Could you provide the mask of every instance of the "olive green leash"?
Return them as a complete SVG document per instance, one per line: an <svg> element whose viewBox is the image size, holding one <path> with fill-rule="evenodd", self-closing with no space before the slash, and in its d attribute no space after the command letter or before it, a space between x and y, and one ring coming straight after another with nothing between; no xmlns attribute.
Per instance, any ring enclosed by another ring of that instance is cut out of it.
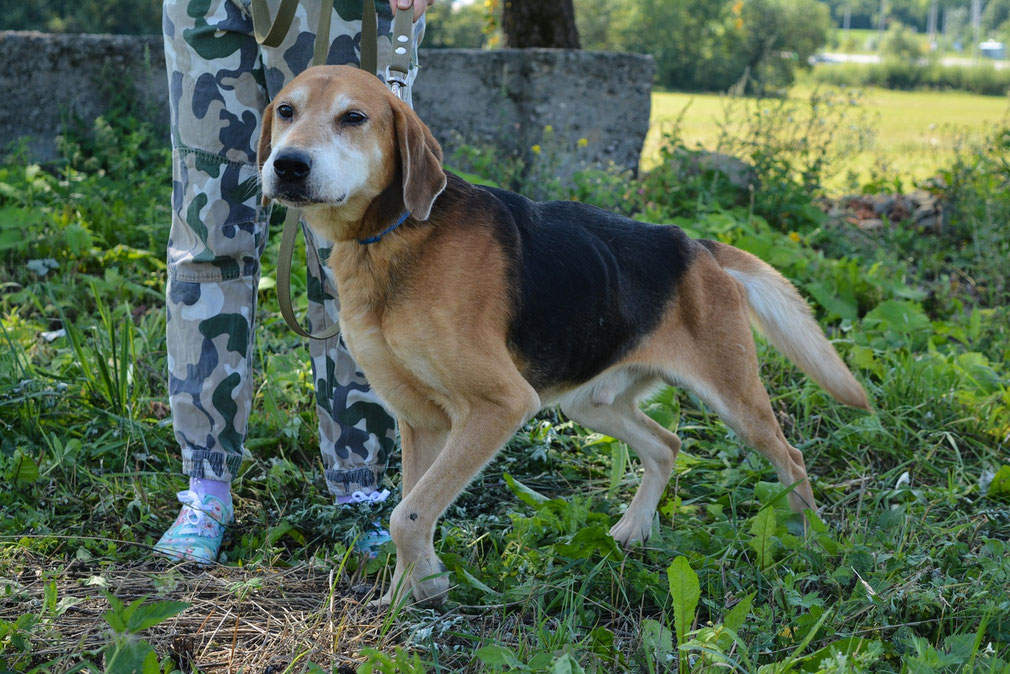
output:
<svg viewBox="0 0 1010 674"><path fill-rule="evenodd" d="M339 322L320 333L312 334L304 329L296 318L291 299L291 269L300 218L298 209L288 208L283 228L277 267L277 296L282 315L290 328L302 337L319 340L331 339L340 332ZM413 31L412 9L397 11L393 28L393 46L390 64L386 71L386 80L392 92L403 100L406 96ZM281 0L276 17L271 19L267 0L251 0L254 31L257 43L269 47L278 47L289 31L299 0ZM377 72L377 18L374 0L363 0L363 5L360 47L360 69L373 73ZM331 0L320 0L321 4L313 54L312 65L325 65L328 53L332 11L326 11Z"/></svg>

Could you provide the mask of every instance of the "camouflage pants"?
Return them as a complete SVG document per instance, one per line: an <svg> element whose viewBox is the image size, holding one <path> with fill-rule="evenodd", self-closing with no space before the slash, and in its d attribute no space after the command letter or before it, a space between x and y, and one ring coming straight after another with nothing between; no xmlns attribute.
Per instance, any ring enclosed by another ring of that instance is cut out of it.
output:
<svg viewBox="0 0 1010 674"><path fill-rule="evenodd" d="M252 362L260 258L267 241L269 209L259 206L256 147L263 108L285 83L309 65L314 51L314 31L323 0L302 0L286 40L276 48L262 48L255 42L249 0L164 0L164 38L170 94L173 159L173 215L168 249L167 334L170 403L175 434L182 448L183 472L191 477L230 481L241 466L253 393ZM394 423L370 389L339 337L323 342L312 340L310 346L321 449L328 488L335 496L376 489L395 439ZM337 322L339 306L331 273L325 262L330 250L303 225L307 243L308 316L313 332ZM362 0L325 0L333 9L328 63L358 65ZM378 1L379 64L383 72L389 59L391 13L387 2ZM423 19L416 25L416 44L423 34Z"/></svg>

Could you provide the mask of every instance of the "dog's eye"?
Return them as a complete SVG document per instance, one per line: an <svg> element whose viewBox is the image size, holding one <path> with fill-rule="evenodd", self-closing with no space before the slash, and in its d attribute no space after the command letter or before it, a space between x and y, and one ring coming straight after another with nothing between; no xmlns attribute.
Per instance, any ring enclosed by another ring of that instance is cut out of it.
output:
<svg viewBox="0 0 1010 674"><path fill-rule="evenodd" d="M358 111L352 110L344 114L341 120L342 123L348 125L359 125L365 122L367 118L364 114Z"/></svg>
<svg viewBox="0 0 1010 674"><path fill-rule="evenodd" d="M294 111L293 107L287 104L283 104L277 107L277 113L281 118L286 119L290 119L293 117Z"/></svg>

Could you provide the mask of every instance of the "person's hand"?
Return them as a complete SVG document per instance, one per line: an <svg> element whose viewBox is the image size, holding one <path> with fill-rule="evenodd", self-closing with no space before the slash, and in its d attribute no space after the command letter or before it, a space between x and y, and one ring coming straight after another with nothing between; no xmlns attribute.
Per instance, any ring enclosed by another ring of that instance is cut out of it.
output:
<svg viewBox="0 0 1010 674"><path fill-rule="evenodd" d="M433 4L435 0L390 0L390 4L394 17L398 9L407 9L413 6L413 21L416 22L425 12L427 8Z"/></svg>

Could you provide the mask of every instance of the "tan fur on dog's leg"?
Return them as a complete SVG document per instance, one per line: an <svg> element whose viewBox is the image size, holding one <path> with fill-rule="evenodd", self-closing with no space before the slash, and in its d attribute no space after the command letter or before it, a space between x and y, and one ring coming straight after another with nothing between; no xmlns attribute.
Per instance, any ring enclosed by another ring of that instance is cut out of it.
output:
<svg viewBox="0 0 1010 674"><path fill-rule="evenodd" d="M771 462L784 486L796 485L788 499L794 512L816 507L801 453L786 441L773 412L768 396L760 379L756 348L749 321L749 308L744 288L710 258L700 257L679 288L679 301L664 325L643 346L635 357L652 367L666 369L668 383L686 387L707 403L740 438L743 442L755 448Z"/></svg>
<svg viewBox="0 0 1010 674"><path fill-rule="evenodd" d="M626 547L644 541L649 537L653 518L656 508L670 477L681 442L677 436L660 426L637 408L637 396L625 394L616 399L612 405L594 405L590 402L564 407L565 414L590 429L603 433L628 444L639 458L644 468L644 474L639 488L621 519L611 528L610 533L619 544Z"/></svg>
<svg viewBox="0 0 1010 674"><path fill-rule="evenodd" d="M439 517L483 466L487 463L522 423L539 409L540 401L534 390L516 374L517 379L498 394L469 402L465 414L455 419L444 448L429 468L392 513L390 524L391 535L397 547L398 567L405 576L417 602L441 604L449 590L449 579L443 574L446 570L434 550L433 539L435 525Z"/></svg>
<svg viewBox="0 0 1010 674"><path fill-rule="evenodd" d="M720 316L720 320L703 322L693 340L688 341L686 329L672 335L671 343L682 345L675 351L673 380L686 386L711 406L724 422L734 430L743 442L755 448L772 463L782 484L786 487L798 482L788 498L793 511L800 512L805 508L816 509L802 454L786 441L772 409L767 393L758 375L759 367L756 351L747 315L747 306L738 287L721 273L714 273L705 278L704 299L708 310Z"/></svg>
<svg viewBox="0 0 1010 674"><path fill-rule="evenodd" d="M740 437L745 443L755 448L772 463L783 486L788 486L798 483L789 495L789 505L794 512L802 512L805 507L816 511L816 505L806 470L803 454L787 442L776 419L766 392L762 384L755 374L747 390L718 391L719 401L713 405L721 408L719 415Z"/></svg>
<svg viewBox="0 0 1010 674"><path fill-rule="evenodd" d="M398 423L401 440L402 472L401 491L401 499L406 497L435 460L445 445L448 433L413 427L401 419ZM407 571L402 555L398 554L396 566L390 586L386 593L375 603L380 606L390 605L398 599L398 593L402 594L410 588L402 583Z"/></svg>
<svg viewBox="0 0 1010 674"><path fill-rule="evenodd" d="M427 471L444 447L447 439L447 432L414 427L400 419L399 424L401 438L402 474L402 492L401 497L406 497L420 479Z"/></svg>

